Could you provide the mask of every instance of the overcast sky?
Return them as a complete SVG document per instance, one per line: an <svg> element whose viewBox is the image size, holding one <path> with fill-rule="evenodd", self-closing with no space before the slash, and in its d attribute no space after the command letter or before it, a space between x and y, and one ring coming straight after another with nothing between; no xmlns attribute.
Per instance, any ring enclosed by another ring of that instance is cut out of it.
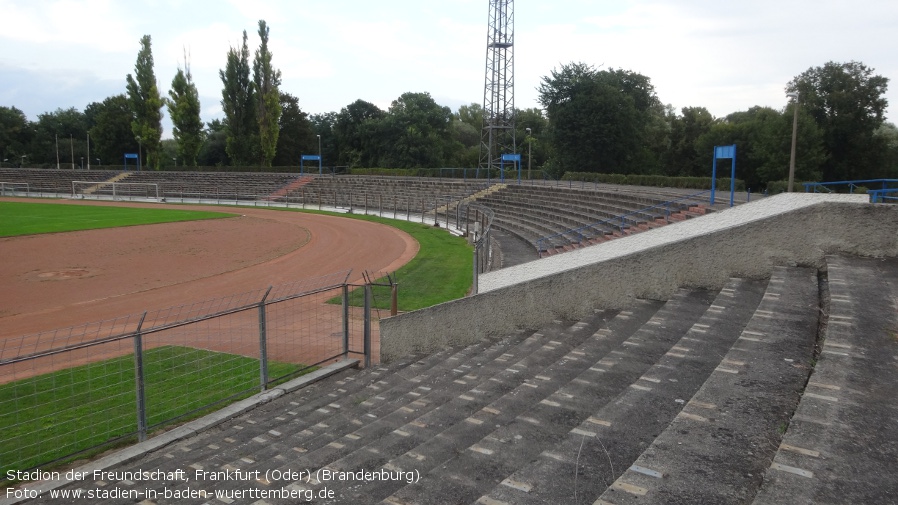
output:
<svg viewBox="0 0 898 505"><path fill-rule="evenodd" d="M303 110L310 113L336 111L360 98L385 108L403 92L429 92L438 103L453 108L473 102L482 104L489 0L219 0L0 0L0 105L18 107L33 121L41 113L74 106L82 111L87 104L125 91L125 75L133 72L141 35L150 34L159 89L166 94L186 47L202 104L203 121L222 117L220 69L224 67L228 48L240 44L242 30L248 31L251 53L258 45L257 20L267 20L274 65L283 72L281 89L298 97ZM756 105L780 108L786 103L783 89L788 81L805 70L832 61L861 61L890 80L888 118L894 122L898 98L898 52L895 48L898 13L897 0L744 0L723 2L707 0L517 0L514 11L515 107L538 107L536 89L542 77L565 62L582 62L599 67L631 70L649 76L661 101L675 107L704 106L717 118Z"/></svg>

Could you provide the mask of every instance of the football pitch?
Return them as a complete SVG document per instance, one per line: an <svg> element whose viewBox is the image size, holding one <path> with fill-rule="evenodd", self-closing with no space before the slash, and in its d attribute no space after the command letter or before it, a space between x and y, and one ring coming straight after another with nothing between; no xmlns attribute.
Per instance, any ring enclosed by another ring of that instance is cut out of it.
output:
<svg viewBox="0 0 898 505"><path fill-rule="evenodd" d="M229 213L187 210L160 209L91 205L74 205L22 202L0 202L0 237L8 237L47 233L87 230L147 224L165 223L231 217L236 215Z"/></svg>

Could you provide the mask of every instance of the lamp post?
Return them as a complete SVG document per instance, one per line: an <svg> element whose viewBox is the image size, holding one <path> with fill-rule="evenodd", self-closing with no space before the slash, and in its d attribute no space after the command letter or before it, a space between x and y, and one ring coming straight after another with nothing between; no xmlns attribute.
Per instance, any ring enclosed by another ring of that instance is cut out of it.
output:
<svg viewBox="0 0 898 505"><path fill-rule="evenodd" d="M87 134L87 170L90 170L90 140L89 131Z"/></svg>
<svg viewBox="0 0 898 505"><path fill-rule="evenodd" d="M531 167L532 153L532 137L531 139L532 129L530 128L526 128L528 147L528 180L532 181Z"/></svg>
<svg viewBox="0 0 898 505"><path fill-rule="evenodd" d="M789 92L787 97L792 99L793 109L794 110L793 121L790 161L788 183L788 192L793 192L796 157L797 130L799 97L798 92Z"/></svg>
<svg viewBox="0 0 898 505"><path fill-rule="evenodd" d="M141 142L142 140L140 136L135 137L139 144L138 157L138 171L142 170L141 169L141 164L142 146Z"/></svg>
<svg viewBox="0 0 898 505"><path fill-rule="evenodd" d="M322 169L323 171L322 162L322 156L321 139L321 135L319 134L320 135L316 135L318 139L319 155L319 175L322 175Z"/></svg>
<svg viewBox="0 0 898 505"><path fill-rule="evenodd" d="M70 142L71 160L72 170L75 170L74 156L73 141L73 136L74 135L70 134Z"/></svg>

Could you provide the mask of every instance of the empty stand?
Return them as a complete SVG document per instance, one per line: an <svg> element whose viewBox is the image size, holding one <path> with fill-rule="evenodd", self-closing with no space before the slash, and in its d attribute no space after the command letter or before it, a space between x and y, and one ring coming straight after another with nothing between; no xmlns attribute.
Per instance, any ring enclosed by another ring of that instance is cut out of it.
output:
<svg viewBox="0 0 898 505"><path fill-rule="evenodd" d="M556 321L548 326L363 371L349 371L282 398L128 465L141 468L261 471L326 470L309 480L219 482L215 489L327 489L335 493L328 503L478 503L490 505L532 503L743 503L752 499L771 464L811 369L819 310L816 270L778 267L770 280L731 279L722 290L681 289L669 301L637 300L623 310L601 310L580 321ZM384 471L393 478L359 481L338 472ZM119 487L148 485L118 482Z"/></svg>

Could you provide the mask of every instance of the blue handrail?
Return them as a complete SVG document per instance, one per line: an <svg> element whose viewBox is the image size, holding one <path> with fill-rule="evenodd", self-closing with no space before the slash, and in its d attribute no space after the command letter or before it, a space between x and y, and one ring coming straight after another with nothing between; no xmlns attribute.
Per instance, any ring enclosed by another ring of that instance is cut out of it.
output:
<svg viewBox="0 0 898 505"><path fill-rule="evenodd" d="M541 237L536 243L538 255L541 257L544 250L544 244L550 240L572 234L576 234L577 238L576 242L581 242L584 238L583 230L593 230L595 233L595 227L603 225L609 225L617 227L622 233L625 227L627 217L642 213L654 209L664 207L665 211L665 218L670 218L670 205L687 200L696 200L698 196L710 193L710 189L692 194L673 200L647 207L619 216L592 223L578 228L569 229L557 234ZM620 220L620 224L616 223Z"/></svg>
<svg viewBox="0 0 898 505"><path fill-rule="evenodd" d="M853 180L843 181L804 183L805 188L805 192L815 192L813 193L824 192L831 193L834 191L829 187L834 186L841 186L848 185L849 192L853 193L856 188L862 185L868 185L871 183L877 183L882 184L881 190L887 190L889 184L898 184L898 179L872 179L870 180Z"/></svg>
<svg viewBox="0 0 898 505"><path fill-rule="evenodd" d="M884 203L885 200L898 200L898 196L886 196L894 193L898 193L898 188L884 188L886 189L874 190L868 190L867 192L870 196L870 203Z"/></svg>

